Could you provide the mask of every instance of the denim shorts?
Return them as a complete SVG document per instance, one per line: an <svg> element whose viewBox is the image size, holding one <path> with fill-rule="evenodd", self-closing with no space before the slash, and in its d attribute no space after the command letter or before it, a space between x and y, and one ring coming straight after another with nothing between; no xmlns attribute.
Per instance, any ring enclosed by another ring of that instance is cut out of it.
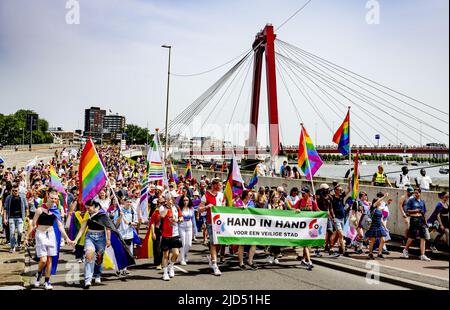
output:
<svg viewBox="0 0 450 310"><path fill-rule="evenodd" d="M344 219L340 219L336 218L334 219L335 229L337 231L343 231L344 227Z"/></svg>
<svg viewBox="0 0 450 310"><path fill-rule="evenodd" d="M104 232L94 232L88 231L86 234L84 247L85 251L90 248L91 249L95 249L95 252L99 253L100 252L104 253L106 246L106 233Z"/></svg>
<svg viewBox="0 0 450 310"><path fill-rule="evenodd" d="M212 245L216 244L214 243L213 232L212 224L208 224L206 225L209 237L210 243Z"/></svg>

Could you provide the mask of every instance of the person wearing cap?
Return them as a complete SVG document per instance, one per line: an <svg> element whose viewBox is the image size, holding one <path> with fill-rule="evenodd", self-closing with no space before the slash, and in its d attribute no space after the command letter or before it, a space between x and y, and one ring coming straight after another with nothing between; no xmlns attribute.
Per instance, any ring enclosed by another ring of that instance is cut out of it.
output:
<svg viewBox="0 0 450 310"><path fill-rule="evenodd" d="M404 222L405 226L406 224L404 239L405 237L405 243L408 238L408 234L410 221L409 215L407 212L406 206L408 201L412 196L414 192L414 188L410 187L408 187L405 192L400 198L397 206L399 211L403 218Z"/></svg>
<svg viewBox="0 0 450 310"><path fill-rule="evenodd" d="M134 239L134 230L137 225L138 220L133 208L132 203L133 205L133 200L131 197L127 197L124 204L123 208L116 210L114 214L114 222L119 232L125 243L128 247L132 255L134 251L133 237ZM125 268L117 272L119 276L120 275L124 276L129 275L127 268Z"/></svg>
<svg viewBox="0 0 450 310"><path fill-rule="evenodd" d="M175 203L175 198L168 192L165 197L166 205L160 206L160 212L162 224L161 225L161 233L162 237L161 242L161 246L163 253L162 265L163 269L163 280L168 281L175 276L174 264L176 263L179 255L179 250L183 245L180 236L179 224L184 221L181 210ZM170 253L172 254L170 258Z"/></svg>
<svg viewBox="0 0 450 310"><path fill-rule="evenodd" d="M346 195L341 186L337 185L334 189L334 194L332 198L333 217L333 221L335 230L334 238L331 244L330 255L337 257L345 253L345 243L343 230L344 228L344 223L346 214L345 209L345 199ZM333 253L332 250L333 247L336 242L339 242L339 253Z"/></svg>
<svg viewBox="0 0 450 310"><path fill-rule="evenodd" d="M408 235L408 239L402 255L403 258L409 258L408 250L414 240L419 236L420 238L420 254L421 252L420 260L428 262L431 261L425 254L426 239L428 231L428 227L425 220L426 208L425 202L421 198L421 188L416 188L412 197L408 201L406 206L406 210L410 217L410 223Z"/></svg>
<svg viewBox="0 0 450 310"><path fill-rule="evenodd" d="M259 268L255 263L253 259L256 251L256 245L249 246L247 265L253 270L257 270ZM240 199L242 203L243 204L239 207L243 209L247 208L251 208L250 192L248 190L244 190L241 195ZM241 270L246 270L246 266L244 264L244 250L246 246L244 245L239 245L238 248L238 252L239 266Z"/></svg>
<svg viewBox="0 0 450 310"><path fill-rule="evenodd" d="M403 166L405 167L402 167L402 173L398 175L397 179L395 184L397 188L405 189L411 186L411 182L409 174L409 170L407 166Z"/></svg>
<svg viewBox="0 0 450 310"><path fill-rule="evenodd" d="M212 224L212 215L211 208L215 206L225 206L225 200L224 195L222 191L222 184L220 179L216 178L211 181L211 189L206 191L205 195L202 198L202 202L199 208L199 212L206 212L206 224L208 233L210 240L210 254L208 257L210 267L213 271L214 275L219 276L222 274L217 264L217 253L219 249L220 251L220 246L214 243Z"/></svg>
<svg viewBox="0 0 450 310"><path fill-rule="evenodd" d="M365 237L369 239L370 242L369 247L369 254L368 258L372 260L375 259L373 254L374 246L378 238L380 241L378 248L378 258L384 259L383 250L385 239L387 236L387 230L386 223L382 220L383 216L383 212L382 211L385 204L384 199L388 197L388 193L384 194L380 192L374 200L370 210L371 224L369 230L365 232Z"/></svg>
<svg viewBox="0 0 450 310"><path fill-rule="evenodd" d="M416 186L420 188L423 191L421 192L426 192L430 191L430 187L432 184L432 178L431 180L430 176L426 175L426 171L423 167L420 171L420 176L416 178L415 179Z"/></svg>
<svg viewBox="0 0 450 310"><path fill-rule="evenodd" d="M328 212L327 227L325 242L325 251L329 251L331 242L331 238L333 235L334 230L333 217L332 198L329 185L324 183L320 185L317 191L316 196L316 201L319 209L324 212ZM318 257L322 256L319 251L316 251L315 255Z"/></svg>
<svg viewBox="0 0 450 310"><path fill-rule="evenodd" d="M373 175L372 180L372 186L383 187L385 187L387 183L387 185L392 188L393 187L385 172L384 173L384 168L381 164L380 166L379 164L377 172Z"/></svg>

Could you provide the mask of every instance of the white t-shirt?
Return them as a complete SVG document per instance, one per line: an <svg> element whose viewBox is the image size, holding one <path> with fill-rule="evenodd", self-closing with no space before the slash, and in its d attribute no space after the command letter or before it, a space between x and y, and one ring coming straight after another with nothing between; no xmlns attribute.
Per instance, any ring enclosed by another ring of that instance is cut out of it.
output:
<svg viewBox="0 0 450 310"><path fill-rule="evenodd" d="M410 177L411 176L407 175L400 174L397 178L396 182L396 186L399 188L403 188L405 189L411 185L410 178Z"/></svg>
<svg viewBox="0 0 450 310"><path fill-rule="evenodd" d="M108 198L104 199L99 199L99 201L101 208L105 211L107 211L109 209L111 202L112 201Z"/></svg>
<svg viewBox="0 0 450 310"><path fill-rule="evenodd" d="M259 163L257 166L258 177L259 176L265 176L266 174L266 167L263 163Z"/></svg>
<svg viewBox="0 0 450 310"><path fill-rule="evenodd" d="M421 189L421 190L428 191L430 190L430 186L432 183L432 181L430 177L426 175L425 177L421 176L417 177L417 182L419 185Z"/></svg>

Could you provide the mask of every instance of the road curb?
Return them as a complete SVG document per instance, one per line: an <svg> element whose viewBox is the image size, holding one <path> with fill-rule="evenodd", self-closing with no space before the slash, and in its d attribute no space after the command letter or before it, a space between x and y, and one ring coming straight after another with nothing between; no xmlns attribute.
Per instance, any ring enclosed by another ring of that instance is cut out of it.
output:
<svg viewBox="0 0 450 310"><path fill-rule="evenodd" d="M391 276L380 272L379 277L380 281L400 286L411 289L420 290L448 290L448 288L441 287L415 281L407 279L396 277ZM343 264L336 262L331 262L323 259L311 258L314 264L333 269L361 276L367 277L371 269L365 269L353 266Z"/></svg>

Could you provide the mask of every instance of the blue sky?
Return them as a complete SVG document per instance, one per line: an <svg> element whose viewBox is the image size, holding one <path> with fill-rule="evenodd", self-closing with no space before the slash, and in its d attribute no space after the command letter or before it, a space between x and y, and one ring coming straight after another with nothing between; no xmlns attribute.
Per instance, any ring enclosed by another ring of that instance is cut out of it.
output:
<svg viewBox="0 0 450 310"><path fill-rule="evenodd" d="M94 0L79 0L81 7L81 25L66 25L66 0L1 0L0 8L0 113L11 113L20 108L33 109L53 125L71 129L83 128L83 109L92 106L99 106L127 116L127 122L154 128L164 125L167 51L161 48L161 44L173 44L173 72L181 74L199 72L223 63L240 54L251 46L255 34L269 22L277 26L302 5L305 1L283 0L206 1ZM381 18L379 25L368 25L365 21L367 0L313 0L309 6L282 28L278 34L279 38L387 85L448 112L449 3L444 0L380 0ZM206 75L190 78L172 77L171 118L192 102L224 73L227 67ZM298 139L297 120L279 83L281 118L284 144L296 144ZM312 133L317 128L317 144L329 144L329 132L297 93L296 100ZM391 120L372 115L367 117L369 122L384 121L390 126L395 126ZM243 102L238 121L249 113ZM260 116L264 122L268 115L263 109ZM448 136L436 135L440 141L448 140ZM336 127L340 119L329 117ZM364 143L355 136L355 144ZM405 143L415 143L401 136ZM214 116L214 121L220 122L220 116ZM424 122L432 121L424 117Z"/></svg>

